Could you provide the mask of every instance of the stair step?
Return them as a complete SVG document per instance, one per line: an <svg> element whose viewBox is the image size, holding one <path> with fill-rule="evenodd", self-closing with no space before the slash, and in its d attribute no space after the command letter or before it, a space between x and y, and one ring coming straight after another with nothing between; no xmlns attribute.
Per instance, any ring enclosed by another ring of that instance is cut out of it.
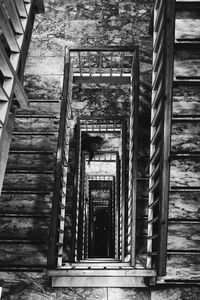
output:
<svg viewBox="0 0 200 300"><path fill-rule="evenodd" d="M185 153L177 152L179 153L175 152L171 152L171 159L180 158L191 158L200 157L200 152L192 153Z"/></svg>
<svg viewBox="0 0 200 300"><path fill-rule="evenodd" d="M139 277L127 276L128 277L120 276L115 277L111 276L94 276L90 275L92 276L86 276L82 277L78 276L66 277L52 277L52 287L105 287L118 287L116 288L125 287L132 287L130 288L137 287L147 287L147 286L144 282L144 281L143 277Z"/></svg>
<svg viewBox="0 0 200 300"><path fill-rule="evenodd" d="M53 187L54 177L51 171L50 174L32 173L26 172L28 173L15 172L13 173L6 173L5 176L4 180L3 189L8 190L38 190L42 189L51 190Z"/></svg>
<svg viewBox="0 0 200 300"><path fill-rule="evenodd" d="M45 218L50 218L50 215L48 214L42 213L44 214L28 213L0 213L0 218L8 217L9 218L42 218L47 219Z"/></svg>
<svg viewBox="0 0 200 300"><path fill-rule="evenodd" d="M200 116L196 115L195 116L181 115L175 115L177 116L173 116L172 121L173 122L200 122Z"/></svg>
<svg viewBox="0 0 200 300"><path fill-rule="evenodd" d="M15 133L20 132L36 132L34 133L42 132L40 133L47 132L45 133L51 132L49 133L53 132L53 133L58 131L59 119L54 116L44 116L46 117L41 116L37 116L33 115L29 116L25 115L17 115L15 119L14 131Z"/></svg>
<svg viewBox="0 0 200 300"><path fill-rule="evenodd" d="M200 39L192 39L185 41L182 39L177 39L174 45L175 46L175 50L176 52L178 51L191 50L195 50L200 48Z"/></svg>
<svg viewBox="0 0 200 300"><path fill-rule="evenodd" d="M199 9L200 11L200 1L186 1L176 0L176 10L191 10L195 9L195 10Z"/></svg>
<svg viewBox="0 0 200 300"><path fill-rule="evenodd" d="M173 86L176 87L181 85L184 86L199 86L200 84L200 77L196 78L186 77L181 76L183 77L178 76L180 77L178 77L179 78L181 79L176 79L178 78L176 77L176 78L173 82Z"/></svg>
<svg viewBox="0 0 200 300"><path fill-rule="evenodd" d="M34 154L49 155L53 155L54 153L53 151L41 150L25 150L27 151L22 150L18 149L20 150L11 150L10 149L9 154L18 154L29 155Z"/></svg>
<svg viewBox="0 0 200 300"><path fill-rule="evenodd" d="M53 154L53 152L46 152L28 151L30 152L22 151L10 151L9 154L6 171L9 172L22 172L26 173L30 171L30 172L43 173L53 172L55 163L55 158Z"/></svg>
<svg viewBox="0 0 200 300"><path fill-rule="evenodd" d="M60 110L60 104L61 102L57 100L44 100L30 99L29 101L30 105L29 108L25 109L23 109L19 108L17 111L17 115L21 115L20 114L31 116L36 115L41 115L48 114L49 116L53 115L55 116L59 116Z"/></svg>
<svg viewBox="0 0 200 300"><path fill-rule="evenodd" d="M37 169L35 170L31 169L31 165L28 169L21 169L23 168L17 169L8 169L7 167L6 172L6 174L39 174L37 175L48 174L46 175L50 174L53 174L53 172L48 170L37 170Z"/></svg>
<svg viewBox="0 0 200 300"><path fill-rule="evenodd" d="M117 277L122 276L126 277L127 276L140 277L147 276L153 276L157 275L155 270L148 269L142 268L144 269L136 269L130 266L128 267L123 268L117 267L119 268L111 267L105 267L100 269L100 267L83 267L85 266L77 268L69 267L68 269L48 270L47 271L47 276L60 277L71 277L75 276L84 277L93 276L97 277L108 276Z"/></svg>
<svg viewBox="0 0 200 300"><path fill-rule="evenodd" d="M200 185L199 187L195 186L197 187L186 187L178 186L174 186L170 188L170 192L187 192L185 193L190 192L200 192Z"/></svg>
<svg viewBox="0 0 200 300"><path fill-rule="evenodd" d="M49 133L51 132L45 133L24 132L26 133L19 132L21 133L13 133L11 143L10 149L16 151L53 151L51 152L56 151L58 134L56 133Z"/></svg>
<svg viewBox="0 0 200 300"><path fill-rule="evenodd" d="M15 131L14 130L13 135L19 136L20 135L24 135L28 136L31 135L36 136L34 135L39 136L37 135L41 136L39 135L44 136L53 136L57 135L57 132L45 132L47 131L43 132L36 132L32 130L30 131L23 131L19 132Z"/></svg>

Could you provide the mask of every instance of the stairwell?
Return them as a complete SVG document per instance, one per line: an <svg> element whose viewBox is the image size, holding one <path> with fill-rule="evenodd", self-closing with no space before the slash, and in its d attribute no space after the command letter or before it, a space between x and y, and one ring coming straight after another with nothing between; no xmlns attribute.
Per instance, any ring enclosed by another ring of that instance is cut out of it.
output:
<svg viewBox="0 0 200 300"><path fill-rule="evenodd" d="M171 150L171 183L169 209L168 248L167 276L163 278L158 278L158 288L144 291L135 291L135 295L149 299L150 295L159 298L183 299L189 297L198 299L199 293L198 285L200 280L199 275L200 258L199 249L199 199L200 192L198 171L199 173L199 110L199 77L198 68L194 70L194 66L198 66L199 60L199 29L197 25L199 21L199 1L177 1L175 59L175 71L173 95L172 143ZM47 245L47 238L52 197L53 171L54 166L60 102L56 100L48 100L44 99L30 99L30 110L19 110L16 117L16 122L12 140L7 169L0 204L1 209L0 220L1 243L0 247L1 259L1 271L7 271L5 277L7 282L28 280L25 275L15 275L11 279L9 272L16 271L17 274L21 271L42 271L46 267ZM148 195L147 190L148 180L147 175L148 151L139 158L139 172L140 182L138 202L144 201L144 208L146 209ZM38 285L36 293L45 294L50 297L55 290L44 291L45 284L35 272L33 278ZM140 88L140 100L148 99L145 104L149 102L149 92L145 83ZM80 296L79 291L72 292L63 290L55 292L58 299L63 295L73 297L76 292ZM112 298L111 289L102 289L106 294L105 299ZM146 212L138 206L143 222L146 222ZM114 291L116 297L124 297L127 292ZM96 294L99 299L103 299L100 291L96 290ZM141 120L142 131L145 126ZM179 286L174 286L177 282Z"/></svg>

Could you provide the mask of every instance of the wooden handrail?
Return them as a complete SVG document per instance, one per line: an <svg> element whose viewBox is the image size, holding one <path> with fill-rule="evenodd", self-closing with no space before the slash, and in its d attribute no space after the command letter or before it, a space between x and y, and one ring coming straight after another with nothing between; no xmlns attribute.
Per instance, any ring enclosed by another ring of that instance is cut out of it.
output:
<svg viewBox="0 0 200 300"><path fill-rule="evenodd" d="M56 164L54 176L54 187L52 209L50 227L49 241L48 250L48 259L47 264L49 269L56 269L58 265L58 259L57 261L58 251L58 247L56 244L59 240L59 235L57 230L60 228L59 221L59 217L65 210L66 195L62 193L64 188L66 191L66 176L64 179L64 185L62 182L63 178L63 174L62 169L65 168L67 173L67 163L65 157L65 151L67 151L66 146L65 139L66 133L67 114L69 103L69 96L68 98L69 90L69 84L70 64L66 63L64 68L63 91L63 99L61 104L60 119L57 147ZM62 264L62 255L59 261L59 265ZM61 234L65 234L62 231ZM59 204L62 203L62 206ZM60 238L63 239L63 237Z"/></svg>
<svg viewBox="0 0 200 300"><path fill-rule="evenodd" d="M1 125L0 134L0 148L1 152L0 165L0 193L2 188L4 175L7 162L9 148L11 139L12 129L14 124L13 104L13 99L14 95L20 107L24 108L28 106L29 102L23 87L22 85L23 75L28 50L35 16L36 13L41 11L43 4L42 0L31 0L27 1L23 0L0 0L0 28L1 32L0 39L0 69L2 76L1 75L0 94L0 121Z"/></svg>
<svg viewBox="0 0 200 300"><path fill-rule="evenodd" d="M129 155L129 187L130 191L128 197L128 206L131 210L130 221L128 221L128 226L130 234L130 262L133 267L135 264L135 260L136 238L136 210L137 188L137 169L138 147L138 126L139 104L139 47L135 52L134 60L132 66L131 94L131 103L130 120Z"/></svg>
<svg viewBox="0 0 200 300"><path fill-rule="evenodd" d="M169 172L170 144L171 114L173 70L173 59L175 16L175 0L162 0L156 1L154 9L153 60L153 69L152 84L153 88L152 95L152 107L151 130L150 158L149 187L148 223L147 250L147 268L151 269L156 268L158 277L166 274L167 239L168 204L169 190Z"/></svg>

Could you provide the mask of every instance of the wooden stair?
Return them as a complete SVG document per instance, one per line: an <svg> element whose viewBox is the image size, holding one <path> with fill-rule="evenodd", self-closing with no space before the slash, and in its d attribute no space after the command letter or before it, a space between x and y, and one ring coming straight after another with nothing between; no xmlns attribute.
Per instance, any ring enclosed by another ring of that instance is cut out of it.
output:
<svg viewBox="0 0 200 300"><path fill-rule="evenodd" d="M158 282L173 282L186 283L193 279L196 283L200 282L199 272L200 252L200 241L198 237L200 228L200 217L199 213L200 203L200 167L199 162L200 154L199 149L200 141L199 137L200 129L200 64L200 38L198 25L200 21L200 1L176 1L176 17L175 30L174 53L173 99L171 145L171 165L169 211L168 238L167 254L168 258L167 263L168 274L163 279L159 278ZM177 272L176 276L169 275L172 268ZM183 271L187 269L187 274Z"/></svg>
<svg viewBox="0 0 200 300"><path fill-rule="evenodd" d="M98 262L84 261L80 263L75 263L54 271L52 270L47 271L47 275L51 277L51 282L53 287L147 287L145 280L145 278L157 276L155 270L140 269L136 269L132 267L127 263L120 263L116 261L114 263L104 262Z"/></svg>
<svg viewBox="0 0 200 300"><path fill-rule="evenodd" d="M14 130L12 138L8 161L0 203L0 222L1 226L0 251L1 255L0 264L0 270L14 270L12 271L26 270L41 271L46 266L48 230L49 226L52 196L53 177L57 136L59 105L58 101L50 101L50 104L45 101L32 99L28 110L24 109L20 109L16 116Z"/></svg>

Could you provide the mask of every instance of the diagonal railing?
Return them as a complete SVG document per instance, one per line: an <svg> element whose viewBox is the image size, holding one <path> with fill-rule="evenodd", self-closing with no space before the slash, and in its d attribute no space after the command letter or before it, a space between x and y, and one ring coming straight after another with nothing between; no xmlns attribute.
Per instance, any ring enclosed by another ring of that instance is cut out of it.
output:
<svg viewBox="0 0 200 300"><path fill-rule="evenodd" d="M68 164L69 150L70 128L71 108L71 89L70 66L69 62L66 62L64 72L64 81L63 98L61 106L60 121L58 140L57 148L56 163L55 171L54 188L52 208L52 213L50 227L48 259L48 267L52 269L62 266L63 253L64 237L65 216L66 208L66 198L67 180Z"/></svg>
<svg viewBox="0 0 200 300"><path fill-rule="evenodd" d="M165 275L166 271L167 243L168 204L169 188L170 152L171 109L172 97L173 63L174 32L175 12L175 1L157 0L154 7L153 58L152 91L151 129L150 154L149 198L148 211L147 255L147 268L156 268L158 276Z"/></svg>
<svg viewBox="0 0 200 300"><path fill-rule="evenodd" d="M43 1L25 0L0 0L0 147L1 151L0 166L0 191L1 191L8 155L9 148L14 121L13 104L13 97L17 100L21 108L29 106L28 99L22 85L23 74L33 25L36 12L43 12Z"/></svg>

